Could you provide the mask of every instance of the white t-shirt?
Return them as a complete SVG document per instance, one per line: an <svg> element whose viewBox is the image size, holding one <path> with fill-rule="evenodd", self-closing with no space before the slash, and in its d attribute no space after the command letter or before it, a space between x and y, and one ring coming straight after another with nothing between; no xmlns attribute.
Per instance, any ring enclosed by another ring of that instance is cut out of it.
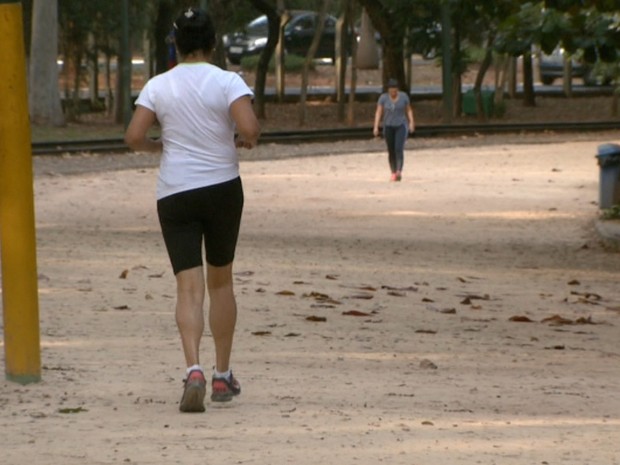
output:
<svg viewBox="0 0 620 465"><path fill-rule="evenodd" d="M206 63L182 63L168 71L150 79L141 92L136 103L154 112L162 128L163 150L157 187L157 200L176 193L229 181L239 176L238 156L234 141L235 124L230 115L230 105L241 96L254 95L245 82L236 74Z"/></svg>

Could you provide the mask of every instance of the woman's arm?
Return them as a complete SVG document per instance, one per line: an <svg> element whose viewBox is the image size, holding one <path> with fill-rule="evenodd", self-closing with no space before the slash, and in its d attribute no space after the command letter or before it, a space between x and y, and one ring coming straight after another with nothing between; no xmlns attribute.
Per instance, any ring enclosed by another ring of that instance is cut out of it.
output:
<svg viewBox="0 0 620 465"><path fill-rule="evenodd" d="M161 151L163 146L161 140L154 140L147 137L147 133L150 128L156 121L156 116L154 112L142 106L138 105L126 130L124 139L126 144L133 150L137 151L156 152Z"/></svg>
<svg viewBox="0 0 620 465"><path fill-rule="evenodd" d="M410 103L407 107L407 116L409 123L409 132L412 133L415 131L415 123L413 111L412 106Z"/></svg>
<svg viewBox="0 0 620 465"><path fill-rule="evenodd" d="M249 149L254 147L257 143L260 133L260 126L253 109L250 96L243 96L234 101L230 107L230 114L236 124L238 135L235 146Z"/></svg>
<svg viewBox="0 0 620 465"><path fill-rule="evenodd" d="M380 136L379 135L379 126L383 113L383 107L381 104L377 104L374 121L373 134L376 137Z"/></svg>

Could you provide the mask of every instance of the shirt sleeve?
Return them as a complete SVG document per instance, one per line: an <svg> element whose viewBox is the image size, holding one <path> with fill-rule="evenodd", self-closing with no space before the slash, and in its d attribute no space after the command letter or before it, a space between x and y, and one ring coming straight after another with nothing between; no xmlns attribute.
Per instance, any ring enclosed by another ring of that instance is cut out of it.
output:
<svg viewBox="0 0 620 465"><path fill-rule="evenodd" d="M235 100L241 97L246 96L254 97L254 93L252 91L239 75L235 73L230 73L231 77L227 87L227 102L229 107Z"/></svg>
<svg viewBox="0 0 620 465"><path fill-rule="evenodd" d="M150 83L148 82L141 91L135 103L136 105L140 105L154 112L155 112L155 104L151 94L151 90Z"/></svg>

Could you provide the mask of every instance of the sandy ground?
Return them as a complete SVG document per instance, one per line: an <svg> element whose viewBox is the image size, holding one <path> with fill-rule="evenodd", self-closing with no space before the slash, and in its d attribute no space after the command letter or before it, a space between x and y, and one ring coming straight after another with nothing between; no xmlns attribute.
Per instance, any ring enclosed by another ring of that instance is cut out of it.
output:
<svg viewBox="0 0 620 465"><path fill-rule="evenodd" d="M594 157L597 144L611 136L600 134L564 142L519 136L509 143L503 138L409 141L403 183L390 183L382 141L296 146L264 146L243 155L242 169L247 201L234 278L240 311L233 365L243 388L242 395L227 405L208 404L206 414L178 413L184 367L173 315L175 287L156 221L153 196L156 171L153 158L137 155L36 159L36 188L43 381L25 386L0 380L0 464L156 464L483 464L620 465L620 256L602 244L593 227L597 212L598 169ZM211 341L204 339L203 363L210 368L213 359Z"/></svg>

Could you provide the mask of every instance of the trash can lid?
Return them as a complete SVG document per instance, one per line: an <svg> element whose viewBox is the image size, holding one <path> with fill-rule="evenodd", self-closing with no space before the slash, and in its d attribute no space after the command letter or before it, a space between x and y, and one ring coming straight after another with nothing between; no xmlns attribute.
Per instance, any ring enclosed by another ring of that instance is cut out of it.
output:
<svg viewBox="0 0 620 465"><path fill-rule="evenodd" d="M597 156L600 157L605 157L617 155L620 155L620 145L612 143L606 143L598 146L598 151Z"/></svg>

